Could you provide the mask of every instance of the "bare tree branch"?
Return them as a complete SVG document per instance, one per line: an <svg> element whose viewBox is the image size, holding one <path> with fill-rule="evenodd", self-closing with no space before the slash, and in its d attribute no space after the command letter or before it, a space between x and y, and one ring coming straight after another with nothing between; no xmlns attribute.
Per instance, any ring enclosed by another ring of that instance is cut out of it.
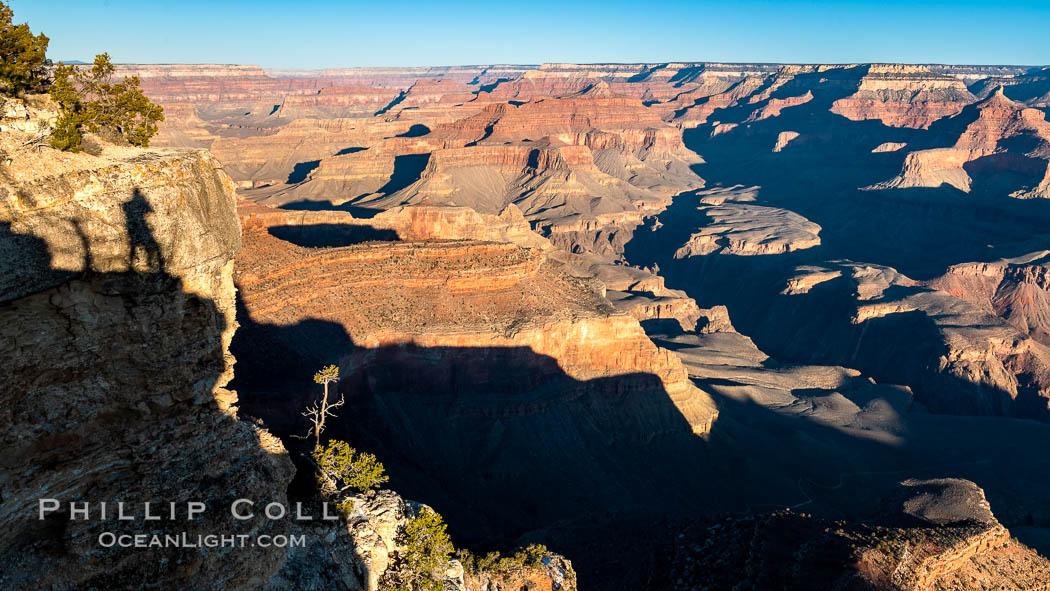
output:
<svg viewBox="0 0 1050 591"><path fill-rule="evenodd" d="M333 410L344 405L346 401L340 392L338 400L329 401L329 384L340 380L338 365L330 365L323 368L314 375L314 381L324 386L323 394L321 400L305 410L302 414L311 423L311 429L305 438L311 435L315 438L315 450L320 447L320 438L323 433L327 417L335 417Z"/></svg>

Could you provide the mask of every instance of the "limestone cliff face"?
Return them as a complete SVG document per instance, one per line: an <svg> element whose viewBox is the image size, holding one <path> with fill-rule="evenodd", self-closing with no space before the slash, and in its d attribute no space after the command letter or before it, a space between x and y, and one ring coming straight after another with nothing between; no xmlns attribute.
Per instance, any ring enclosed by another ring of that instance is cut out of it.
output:
<svg viewBox="0 0 1050 591"><path fill-rule="evenodd" d="M0 432L7 452L0 468L4 505L0 517L4 588L124 588L146 583L168 588L190 585L236 589L258 585L278 558L277 549L245 548L235 552L205 554L196 549L133 550L101 547L98 537L102 532L158 534L281 534L288 530L282 521L256 520L230 523L227 501L241 497L282 500L293 469L280 443L234 415L235 394L224 388L232 376L233 359L226 350L235 328L232 259L241 245L231 183L213 158L203 153L108 148L101 157L19 148L25 137L6 132L1 138L10 158L0 181L0 333L0 360L7 376L0 398ZM144 502L178 507L178 521L142 522ZM215 519L185 521L187 501L204 501ZM39 498L59 499L63 508L43 521L37 520ZM69 502L90 502L89 520L70 519ZM124 501L140 521L114 521L115 502ZM100 502L109 503L109 520L100 519Z"/></svg>
<svg viewBox="0 0 1050 591"><path fill-rule="evenodd" d="M928 66L893 64L873 64L861 80L856 92L850 96L835 101L831 111L852 120L879 120L891 127L927 128L936 120L958 114L967 105L977 100L968 90L963 80L953 75L932 72Z"/></svg>

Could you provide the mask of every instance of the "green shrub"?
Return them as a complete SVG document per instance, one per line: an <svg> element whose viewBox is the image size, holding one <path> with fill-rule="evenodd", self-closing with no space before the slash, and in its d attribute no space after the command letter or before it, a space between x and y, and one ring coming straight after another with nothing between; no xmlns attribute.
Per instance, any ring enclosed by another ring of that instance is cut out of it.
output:
<svg viewBox="0 0 1050 591"><path fill-rule="evenodd" d="M394 567L387 569L379 588L394 591L443 591L443 580L434 577L435 573L441 574L446 568L450 557L454 550L441 515L429 508L425 507L404 527L397 542L406 549L395 554Z"/></svg>
<svg viewBox="0 0 1050 591"><path fill-rule="evenodd" d="M336 503L336 507L339 512L344 518L348 518L353 511L356 502L352 499L348 498Z"/></svg>
<svg viewBox="0 0 1050 591"><path fill-rule="evenodd" d="M549 551L545 545L539 544L531 544L525 547L517 549L512 556L502 557L499 552L490 552L483 557L479 557L466 550L458 551L457 556L463 565L466 572L472 575L487 574L491 576L501 576L508 575L539 562Z"/></svg>
<svg viewBox="0 0 1050 591"><path fill-rule="evenodd" d="M63 113L55 122L50 141L51 146L63 151L76 152L82 151L83 136L80 130L83 124L83 117L75 113Z"/></svg>
<svg viewBox="0 0 1050 591"><path fill-rule="evenodd" d="M135 75L113 83L114 68L107 53L96 55L94 63L90 69L59 63L54 72L54 79L50 91L51 97L60 107L61 113L51 140L52 147L69 151L79 151L84 130L102 135L111 139L122 139L135 146L148 147L150 138L158 132L158 122L163 121L163 109L149 100L139 87L140 81Z"/></svg>
<svg viewBox="0 0 1050 591"><path fill-rule="evenodd" d="M318 448L311 454L318 469L317 482L322 493L332 495L351 490L362 492L374 489L389 480L382 465L373 454L360 453L343 441L331 439L326 445Z"/></svg>
<svg viewBox="0 0 1050 591"><path fill-rule="evenodd" d="M13 11L4 3L0 1L0 59L0 92L9 95L20 95L26 92L41 92L46 88L47 82L46 70L50 64L45 55L50 40L43 34L33 35L27 24L13 25Z"/></svg>

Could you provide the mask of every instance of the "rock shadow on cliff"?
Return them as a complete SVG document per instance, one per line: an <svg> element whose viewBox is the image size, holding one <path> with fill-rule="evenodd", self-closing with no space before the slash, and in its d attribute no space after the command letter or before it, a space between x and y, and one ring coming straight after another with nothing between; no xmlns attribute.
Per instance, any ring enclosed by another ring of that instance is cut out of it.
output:
<svg viewBox="0 0 1050 591"><path fill-rule="evenodd" d="M458 544L505 549L523 542L544 543L571 557L583 583L608 588L659 588L660 572L674 546L674 530L687 520L730 513L750 515L792 507L833 518L877 517L880 500L903 478L961 476L978 482L994 501L1031 511L1037 500L1016 491L1037 490L1045 477L1028 469L1022 473L989 458L1001 456L1022 440L1033 446L1017 460L1050 466L1036 451L1050 440L1050 427L1030 422L998 423L992 418L908 414L905 424L888 435L865 431L862 422L845 429L805 413L779 412L731 393L747 384L731 379L696 382L714 396L721 415L705 438L696 437L655 376L635 374L580 381L565 375L555 360L523 347L426 347L411 343L374 347L360 347L338 323L314 319L286 326L256 323L240 308L240 330L232 348L241 360L236 383L245 413L260 417L294 447L290 435L306 432L298 413L318 393L309 378L321 365L339 360L343 378L338 385L347 402L326 434L377 454L391 475L391 485L408 497L432 505L447 518ZM843 397L867 412L883 412L883 391L858 378L860 386ZM991 429L1003 434L990 448L977 441L956 442L951 434ZM803 402L836 396L833 390L812 389L793 393ZM626 552L632 555L629 566L621 562Z"/></svg>
<svg viewBox="0 0 1050 591"><path fill-rule="evenodd" d="M240 359L234 386L239 390L242 412L259 417L293 449L306 450L295 437L307 431L299 413L318 393L309 378L321 365L338 361L342 372L338 390L347 400L325 434L378 455L391 476L390 486L409 498L430 504L445 516L459 543L506 549L514 546L521 535L567 522L615 522L621 516L679 516L697 511L696 499L712 486L707 470L707 443L695 433L656 376L640 373L578 381L565 373L553 358L533 352L530 347L425 347L410 343L362 348L337 323L313 319L286 326L254 322L242 306L239 310L240 326L231 349ZM537 542L549 541L560 550L570 552L538 534Z"/></svg>
<svg viewBox="0 0 1050 591"><path fill-rule="evenodd" d="M55 497L63 506L82 501L97 511L99 504L121 502L141 508L143 504L202 502L217 516L234 500L272 489L270 482L252 484L260 475L277 480L289 477L261 446L256 431L237 421L231 410L232 394L221 388L229 372L223 341L229 325L216 302L187 288L182 278L169 271L169 260L149 221L153 210L144 192L135 189L118 210L123 212L123 228L100 223L94 212L58 211L48 228L69 224L72 236L45 231L48 239L12 231L12 223L0 222L0 323L11 346L0 349L5 368L3 440L7 454L4 463L4 514L0 536L5 588L36 587L138 589L148 569L150 584L167 588L219 584L247 575L222 555L207 555L190 546L139 553L124 547L100 545L100 533L142 534L141 514L136 522L70 518L69 510L57 512L42 525L37 518L39 497ZM161 535L234 534L275 533L285 526L255 520L243 522L211 517L192 522L182 519L151 522L150 533ZM241 555L248 563L271 558L256 550ZM220 448L236 455L215 453Z"/></svg>
<svg viewBox="0 0 1050 591"><path fill-rule="evenodd" d="M343 247L368 242L386 242L402 240L395 230L374 227L367 225L345 224L303 224L298 225L270 226L267 231L274 237L302 247L319 248Z"/></svg>

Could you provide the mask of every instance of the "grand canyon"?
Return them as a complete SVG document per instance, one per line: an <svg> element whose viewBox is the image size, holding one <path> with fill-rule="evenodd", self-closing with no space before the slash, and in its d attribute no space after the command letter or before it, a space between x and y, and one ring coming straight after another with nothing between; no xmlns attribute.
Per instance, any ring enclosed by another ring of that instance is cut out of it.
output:
<svg viewBox="0 0 1050 591"><path fill-rule="evenodd" d="M461 555L442 565L443 589L809 590L1047 589L1050 570L1050 67L667 62L274 70L248 65L117 65L117 77L135 77L166 117L149 149L105 144L75 155L40 145L39 136L55 115L45 98L6 99L0 108L0 264L3 388L3 589L143 589L143 572L158 589L387 589L383 576L400 550L397 531L425 505L443 515L455 545L481 554L543 544L543 555L522 566L485 571ZM354 496L357 513L334 524L255 520L235 522L239 534L306 534L306 547L148 553L96 547L104 522L35 518L37 498L229 502L244 497L290 504L312 498L305 411L320 392L310 376L327 363L339 367L335 390L345 400L324 432L380 458L390 478L382 489Z"/></svg>

